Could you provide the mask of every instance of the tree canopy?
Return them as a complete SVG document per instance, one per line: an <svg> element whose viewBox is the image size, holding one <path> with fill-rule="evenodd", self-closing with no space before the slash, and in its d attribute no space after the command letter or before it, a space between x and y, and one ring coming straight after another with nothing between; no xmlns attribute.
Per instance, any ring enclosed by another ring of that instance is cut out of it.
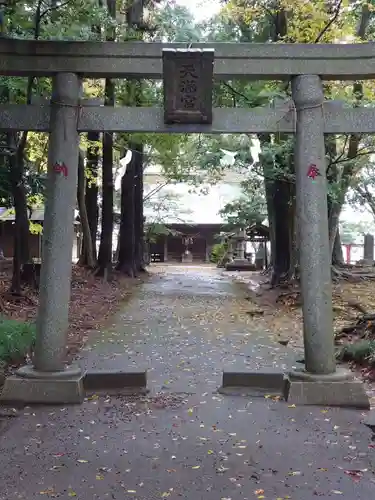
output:
<svg viewBox="0 0 375 500"><path fill-rule="evenodd" d="M223 1L219 12L203 22L197 22L188 8L171 1L105 0L37 0L15 1L9 0L2 9L2 34L7 37L49 40L98 40L113 39L119 42L133 40L195 43L199 41L213 42L320 43L373 41L375 32L374 3L351 0L233 0ZM113 139L112 177L118 169L118 162L128 149L142 156L142 171L153 165L159 165L168 183L187 182L194 190L220 181L227 169L242 171L242 195L222 209L222 214L230 223L249 223L267 218L276 246L272 254L284 256L272 264L282 273L292 273L296 263L285 254L292 255L295 244L295 181L293 155L294 138L283 134L240 135L134 134L114 134ZM374 176L372 161L374 142L372 137L354 135L327 136L326 143L330 236L332 251L338 234L340 214L345 203L349 202L354 206L366 205L375 216L373 192ZM48 138L46 134L26 132L12 137L0 133L0 196L2 205L10 207L14 204L15 190L22 187L25 198L24 206L43 203ZM213 100L215 107L240 107L249 108L273 104L279 99L290 99L290 82L233 81L215 82ZM0 102L31 103L38 99L49 99L52 84L48 78L20 78L0 77ZM162 105L162 82L114 80L113 102L117 105ZM349 106L374 106L372 81L361 82L331 82L323 84L326 100L341 99ZM101 137L89 135L81 137L81 150L84 157L87 191L101 184L101 172L90 167L103 152ZM108 81L88 79L84 81L84 96L107 99ZM222 160L229 155L234 159L230 164ZM120 208L121 200L115 196L115 205ZM11 163L17 157L18 167Z"/></svg>

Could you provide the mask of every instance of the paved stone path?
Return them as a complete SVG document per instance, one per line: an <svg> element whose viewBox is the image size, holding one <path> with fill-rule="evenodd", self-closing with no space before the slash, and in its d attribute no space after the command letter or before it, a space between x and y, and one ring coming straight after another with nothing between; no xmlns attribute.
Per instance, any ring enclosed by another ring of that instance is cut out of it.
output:
<svg viewBox="0 0 375 500"><path fill-rule="evenodd" d="M148 367L151 392L147 398L92 397L79 407L65 408L26 408L19 418L11 419L0 437L0 500L55 498L85 500L127 499L148 500L164 498L194 500L222 500L273 499L312 500L317 497L367 500L375 495L375 452L368 429L361 424L362 412L333 409L289 407L286 403L266 398L227 397L217 394L223 366L273 367L293 364L294 355L274 342L271 333L258 332L256 321L247 315L248 302L241 297L241 291L213 268L167 267L164 274L154 275L116 318L111 331L100 335L82 354L82 363L87 366L127 368L133 366Z"/></svg>

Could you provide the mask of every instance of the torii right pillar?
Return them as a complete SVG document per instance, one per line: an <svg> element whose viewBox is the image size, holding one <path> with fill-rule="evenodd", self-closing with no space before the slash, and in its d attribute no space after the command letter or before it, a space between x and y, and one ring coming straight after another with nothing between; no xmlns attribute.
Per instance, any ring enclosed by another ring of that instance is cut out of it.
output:
<svg viewBox="0 0 375 500"><path fill-rule="evenodd" d="M305 368L289 372L286 387L286 397L290 403L329 406L347 406L369 408L369 401L361 381L356 380L351 372L336 367L332 310L331 259L329 244L327 201L327 190L323 107L324 99L322 83L318 75L303 75L292 78L292 95L296 111L296 134L295 149L296 195L299 236L301 291L302 295L305 362Z"/></svg>

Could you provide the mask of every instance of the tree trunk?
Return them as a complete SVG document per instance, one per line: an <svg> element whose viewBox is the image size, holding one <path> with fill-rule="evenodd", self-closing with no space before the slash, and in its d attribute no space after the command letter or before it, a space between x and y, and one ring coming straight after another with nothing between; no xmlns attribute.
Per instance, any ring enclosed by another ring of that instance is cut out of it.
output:
<svg viewBox="0 0 375 500"><path fill-rule="evenodd" d="M30 236L28 210L25 186L24 185L24 161L23 157L24 149L15 146L17 137L15 133L7 133L8 143L8 148L16 153L9 155L9 172L15 213L14 234L13 263L13 272L11 288L11 292L15 294L21 294L22 274L22 266L30 261L29 236ZM34 280L28 284L35 285Z"/></svg>
<svg viewBox="0 0 375 500"><path fill-rule="evenodd" d="M102 214L101 235L98 259L97 275L107 277L112 270L112 244L113 222L113 133L104 132L102 139L103 148L102 171ZM114 82L110 79L105 79L105 105L114 107L115 102L115 89ZM116 0L107 0L107 5L110 16L114 19L116 18ZM114 31L105 38L109 41L114 41L115 38Z"/></svg>
<svg viewBox="0 0 375 500"><path fill-rule="evenodd" d="M93 269L96 263L93 252L93 247L90 229L86 207L85 200L85 176L84 159L81 151L80 150L78 161L78 171L77 194L77 198L79 213L82 236L82 244L85 254L81 253L81 257L79 263L81 265L86 265Z"/></svg>
<svg viewBox="0 0 375 500"><path fill-rule="evenodd" d="M291 260L295 253L293 248L294 238L294 214L290 203L292 196L290 186L292 185L282 180L273 180L273 212L274 216L273 220L275 235L275 253L273 261L273 273L271 279L271 285L276 286L284 279L288 279L294 275L295 263Z"/></svg>
<svg viewBox="0 0 375 500"><path fill-rule="evenodd" d="M95 262L97 258L97 250L96 245L98 226L99 211L98 206L98 173L99 153L98 144L90 144L87 149L87 163L86 167L87 173L85 185L85 202L91 238L92 253ZM87 137L88 141L98 143L100 139L99 133L88 132ZM82 251L82 262L84 265L88 265L86 254L85 243L83 240Z"/></svg>
<svg viewBox="0 0 375 500"><path fill-rule="evenodd" d="M103 133L103 137L102 141L103 145L102 172L102 205L101 234L98 261L98 268L96 274L107 278L112 269L112 244L113 222L113 158L113 134L109 133ZM105 88L105 105L109 106L114 105L114 85L110 79L106 79Z"/></svg>
<svg viewBox="0 0 375 500"><path fill-rule="evenodd" d="M121 212L119 258L117 268L130 276L136 276L139 271L145 271L144 259L143 257L144 249L143 240L144 242L143 197L143 144L131 143L128 145L132 152L132 158L125 174L122 179L121 194ZM142 39L143 32L147 27L143 21L143 16L145 4L144 0L136 0L128 4L126 11L126 18L128 26L134 30L137 39ZM129 95L133 96L133 105L142 106L142 84L140 80L128 82Z"/></svg>
<svg viewBox="0 0 375 500"><path fill-rule="evenodd" d="M275 243L274 211L273 200L273 182L272 178L273 172L273 159L262 153L259 156L259 158L263 171L264 179L264 183L268 218L271 250L270 261L268 264L270 269L273 269L274 261L274 257L276 252ZM271 134L259 134L258 137L262 148L263 147L268 147L271 143Z"/></svg>
<svg viewBox="0 0 375 500"><path fill-rule="evenodd" d="M137 271L144 272L146 265L144 261L144 225L143 202L143 145L137 145L135 151L135 215L134 228L135 232L135 266Z"/></svg>
<svg viewBox="0 0 375 500"><path fill-rule="evenodd" d="M263 159L262 163L265 180L265 186L268 216L269 221L271 245L271 267L272 273L271 282L271 286L277 285L283 277L289 276L294 265L292 261L292 257L294 237L294 216L291 212L291 194L290 184L283 179L276 179L274 172L274 159L263 154ZM278 6L275 14L270 21L272 24L271 29L273 42L278 42L280 38L286 35L287 29L287 19L285 11ZM263 147L269 147L271 143L271 134L260 134L259 139ZM286 160L281 163L286 163L285 168L290 166ZM279 135L276 140L281 141L282 139Z"/></svg>
<svg viewBox="0 0 375 500"><path fill-rule="evenodd" d="M137 162L139 163L139 155L136 151L137 145L130 143L129 146L132 152L132 157L121 180L121 214L119 238L119 249L117 269L131 277L136 276L136 252L135 248L136 244L135 236L135 175Z"/></svg>
<svg viewBox="0 0 375 500"><path fill-rule="evenodd" d="M344 263L344 259L342 247L340 233L339 229L337 229L333 247L332 258L332 264L337 267L343 266L345 262Z"/></svg>
<svg viewBox="0 0 375 500"><path fill-rule="evenodd" d="M97 261L97 238L99 214L98 203L98 176L99 154L99 148L98 144L100 140L100 134L96 132L88 132L87 135L88 145L86 155L87 160L86 169L85 194L85 202L91 237L93 257ZM87 252L85 246L85 242L83 241L81 249L81 254L80 261L85 265L89 265L86 258ZM92 30L99 40L101 39L101 25L93 25ZM98 0L99 7L103 8L103 0Z"/></svg>

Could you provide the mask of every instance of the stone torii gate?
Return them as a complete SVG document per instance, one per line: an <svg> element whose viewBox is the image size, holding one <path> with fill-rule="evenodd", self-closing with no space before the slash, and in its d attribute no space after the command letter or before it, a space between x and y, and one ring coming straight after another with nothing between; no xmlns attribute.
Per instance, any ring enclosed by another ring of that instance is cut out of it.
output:
<svg viewBox="0 0 375 500"><path fill-rule="evenodd" d="M295 164L304 332L305 370L289 372L286 377L286 393L290 401L309 404L369 406L362 383L355 380L350 373L336 369L333 334L330 256L328 234L326 173L324 134L375 132L375 112L368 108L348 108L335 101L324 102L322 80L375 79L375 59L374 44L320 45L276 44L194 44L194 49L187 50L184 44L89 42L47 42L0 39L0 74L12 76L52 76L53 90L50 105L0 105L0 131L48 131L50 135L48 162L48 179L36 346L33 366L24 367L6 380L1 399L28 402L71 403L83 401L83 375L78 367L64 365L71 273L71 252L73 236L73 213L75 204L79 139L79 132L236 133L256 134L264 132L296 134ZM91 106L80 98L81 78L128 78L163 79L163 70L174 73L164 78L165 108ZM292 80L292 100L269 107L252 109L224 108L212 109L212 78L219 80L245 79Z"/></svg>

